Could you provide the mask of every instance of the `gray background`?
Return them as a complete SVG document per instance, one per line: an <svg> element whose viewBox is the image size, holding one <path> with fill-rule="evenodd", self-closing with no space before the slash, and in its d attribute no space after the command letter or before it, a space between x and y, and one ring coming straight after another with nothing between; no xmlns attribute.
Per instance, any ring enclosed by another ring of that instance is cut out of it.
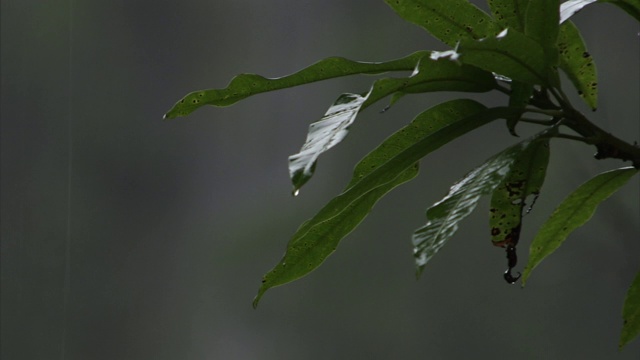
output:
<svg viewBox="0 0 640 360"><path fill-rule="evenodd" d="M640 340L617 352L623 297L639 266L639 191L637 177L601 206L591 222L576 231L560 249L537 269L525 289L505 284L501 275L506 263L503 251L490 245L485 202L415 281L409 234L425 222L424 209L444 195L450 184L504 146L514 142L500 121L454 142L422 162L420 177L385 197L363 223L315 273L295 283L269 291L256 311L250 306L263 274L277 262L296 227L345 186L354 164L375 145L422 110L457 94L415 96L403 100L387 113L379 114L375 106L362 114L347 140L321 158L315 176L295 199L290 194L286 157L300 149L309 122L317 119L341 92L364 92L372 78L349 78L261 95L226 109L204 108L187 118L163 123L162 114L185 93L202 88L224 87L236 73L252 72L271 77L286 75L325 57L337 55L365 61L389 60L422 49L447 49L418 28L402 21L380 0L267 1L19 1L2 0L2 224L2 359L387 359L410 358L457 359L639 359ZM629 141L639 140L639 26L627 15L611 5L597 5L575 16L599 68L601 98L598 112L587 114L603 127ZM591 175L622 165L617 161L593 161L593 148L566 141L555 141L547 184L532 214L526 218L518 270L526 264L526 248L535 231L562 198ZM491 104L504 104L505 97L471 96ZM523 136L536 128L521 126Z"/></svg>

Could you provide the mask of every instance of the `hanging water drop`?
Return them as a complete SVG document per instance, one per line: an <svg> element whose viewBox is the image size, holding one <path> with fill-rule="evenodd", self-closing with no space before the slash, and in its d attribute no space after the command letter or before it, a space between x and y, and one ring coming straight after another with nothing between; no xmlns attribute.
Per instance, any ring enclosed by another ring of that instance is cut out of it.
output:
<svg viewBox="0 0 640 360"><path fill-rule="evenodd" d="M297 197L299 194L300 190L298 189L294 189L293 193L292 193L294 197Z"/></svg>

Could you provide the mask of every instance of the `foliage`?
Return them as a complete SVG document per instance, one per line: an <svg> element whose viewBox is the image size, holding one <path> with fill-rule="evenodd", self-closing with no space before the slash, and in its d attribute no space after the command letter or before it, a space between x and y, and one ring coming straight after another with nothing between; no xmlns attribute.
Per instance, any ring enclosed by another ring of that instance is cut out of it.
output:
<svg viewBox="0 0 640 360"><path fill-rule="evenodd" d="M251 95L347 75L413 71L409 76L376 79L368 91L361 94L346 93L339 96L321 119L311 124L306 140L300 151L288 159L294 194L312 177L319 157L344 139L358 114L370 105L390 96L389 108L404 95L440 91L475 92L497 91L507 96L506 106L489 108L475 101L466 99L452 100L425 110L409 124L392 135L357 164L350 182L342 193L327 203L314 217L302 224L293 236L281 261L265 275L254 302L254 308L268 289L301 278L320 265L367 215L378 200L395 187L413 179L419 173L419 160L460 136L498 119L505 119L508 132L515 136L519 121L543 126L539 133L500 152L456 182L445 197L427 210L427 223L415 231L412 238L418 276L430 258L455 234L461 221L472 212L482 195L491 195L489 218L492 244L505 248L509 265L504 278L511 283L519 279L510 272L517 262L516 252L524 213L529 211L542 188L550 155L550 139L568 139L596 146L596 159L613 158L632 162L633 166L616 169L597 175L579 187L562 202L539 231L531 245L529 260L522 279L523 286L534 268L564 242L571 232L589 220L599 204L623 186L640 169L640 149L617 138L594 125L571 104L562 87L558 70L564 72L586 104L595 111L597 107L597 75L594 61L588 52L579 31L569 18L589 4L610 2L640 21L640 0L572 0L561 3L557 0L489 0L490 15L465 0L384 0L404 20L421 27L450 47L449 51L420 51L398 60L378 63L357 62L338 57L328 58L291 75L273 80L249 73L236 76L226 88L197 91L186 95L165 116L166 120L184 116L205 105L228 106ZM640 272L628 291L623 313L624 319L620 347L632 340L640 330Z"/></svg>

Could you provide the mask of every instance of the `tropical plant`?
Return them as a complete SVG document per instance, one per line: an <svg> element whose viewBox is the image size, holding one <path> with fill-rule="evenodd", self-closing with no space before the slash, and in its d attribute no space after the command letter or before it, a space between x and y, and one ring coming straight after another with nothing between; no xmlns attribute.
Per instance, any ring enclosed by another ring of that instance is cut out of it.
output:
<svg viewBox="0 0 640 360"><path fill-rule="evenodd" d="M523 287L535 267L561 245L571 232L589 220L599 204L623 186L640 169L640 148L621 140L598 127L572 105L564 90L558 72L563 71L584 101L592 110L596 111L598 92L596 68L578 29L568 18L592 3L613 3L640 22L640 0L574 0L561 3L557 0L488 0L491 15L464 0L384 0L404 20L421 27L450 47L448 51L419 51L398 60L375 63L359 62L337 57L327 58L287 77L272 79L253 74L238 74L226 88L192 92L176 103L164 118L169 119L184 116L205 105L228 106L252 95L348 75L411 71L409 76L379 78L365 93L345 93L339 96L322 118L310 125L306 141L299 152L289 157L289 169L294 195L313 176L319 156L342 141L359 112L390 95L388 109L405 95L440 91L471 92L498 91L506 96L505 106L489 108L474 100L456 99L431 107L420 114L409 124L390 136L356 165L352 179L341 194L332 199L313 217L301 225L287 245L286 253L278 264L265 275L254 302L254 308L267 289L299 279L318 267L336 248L339 242L364 219L378 200L394 188L414 178L419 173L419 160L460 136L498 119L504 119L508 131L515 136L518 123L536 124L542 127L540 132L503 150L456 182L445 197L427 210L427 223L415 231L412 240L418 277L428 262L455 233L461 221L472 212L482 195L491 195L489 219L492 243L505 249L508 262L504 279L513 284L521 275L511 273L517 262L516 248L519 240L523 214L529 212L542 188L549 159L551 139L569 139L596 147L596 159L613 158L631 162L631 166L610 170L588 180L562 201L541 228L531 243L528 263L522 275ZM619 347L624 346L640 333L640 276L638 272L628 291L623 310L623 324Z"/></svg>

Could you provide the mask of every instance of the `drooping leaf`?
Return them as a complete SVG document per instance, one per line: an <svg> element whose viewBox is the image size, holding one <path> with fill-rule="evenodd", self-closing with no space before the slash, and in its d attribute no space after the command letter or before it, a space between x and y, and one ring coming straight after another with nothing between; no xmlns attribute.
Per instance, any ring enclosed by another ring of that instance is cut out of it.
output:
<svg viewBox="0 0 640 360"><path fill-rule="evenodd" d="M296 232L288 244L286 252L279 264L266 274L254 302L255 307L263 295L270 288L293 281L307 274L317 267L334 251L340 240L355 228L370 211L375 202L394 187L416 175L415 164L423 157L454 139L493 120L509 115L513 111L507 108L486 109L483 105L471 100L460 99L447 102L436 106L422 113L409 125L393 135L367 156L356 166L352 180L344 192L325 205L314 217L303 224Z"/></svg>
<svg viewBox="0 0 640 360"><path fill-rule="evenodd" d="M619 343L619 348L621 348L640 335L640 272L638 272L627 292L623 308L623 325Z"/></svg>
<svg viewBox="0 0 640 360"><path fill-rule="evenodd" d="M384 0L401 18L423 28L440 40L453 47L462 39L481 39L495 34L497 29L490 16L466 0Z"/></svg>
<svg viewBox="0 0 640 360"><path fill-rule="evenodd" d="M392 94L420 93L438 91L485 92L496 88L496 82L492 74L472 66L462 65L444 58L434 60L430 57L425 57L419 62L411 76L403 78L384 78L375 81L368 94L362 96L355 94L343 94L338 99L329 109L322 119L310 125L307 139L300 152L289 157L289 171L294 187L294 193L300 189L313 175L317 160L321 154L337 144L347 135L348 129L359 112L378 101Z"/></svg>
<svg viewBox="0 0 640 360"><path fill-rule="evenodd" d="M548 81L548 71L549 67L545 60L544 51L538 43L525 35L513 29L506 29L497 36L484 39L482 41L468 40L461 41L458 50L462 62L516 80L531 84L546 85Z"/></svg>
<svg viewBox="0 0 640 360"><path fill-rule="evenodd" d="M420 51L406 57L392 61L375 63L363 62L358 62L339 57L333 57L322 60L296 73L283 77L270 79L254 74L242 74L234 77L225 89L213 89L196 91L188 94L174 105L165 115L165 120L188 115L205 104L220 107L232 105L236 102L256 94L297 86L309 83L333 78L357 74L378 74L393 71L412 71L421 58L430 53L426 51Z"/></svg>
<svg viewBox="0 0 640 360"><path fill-rule="evenodd" d="M503 29L506 28L511 28L524 33L525 23L525 16L529 0L487 0L496 23Z"/></svg>
<svg viewBox="0 0 640 360"><path fill-rule="evenodd" d="M557 65L558 57L558 51L556 46L559 30L559 19L560 13L559 4L559 0L535 0L529 2L526 13L525 28L524 34L538 42L541 46L545 55L547 64L551 66Z"/></svg>
<svg viewBox="0 0 640 360"><path fill-rule="evenodd" d="M481 196L491 193L508 173L513 163L531 140L526 140L508 148L497 154L475 169L453 185L446 196L427 210L428 223L414 232L412 239L417 277L421 274L426 264L456 232L460 222L474 210Z"/></svg>
<svg viewBox="0 0 640 360"><path fill-rule="evenodd" d="M511 81L511 93L509 97L509 106L513 108L522 110L516 115L511 117L506 120L508 130L513 136L517 136L515 128L525 108L529 103L530 98L533 94L533 85L526 83L518 81Z"/></svg>
<svg viewBox="0 0 640 360"><path fill-rule="evenodd" d="M543 185L549 160L549 138L543 138L539 140L530 142L523 150L514 161L507 175L499 184L493 192L490 205L490 226L493 244L502 247L511 245L515 246L518 242L521 229L523 212L527 199L531 196L538 196Z"/></svg>
<svg viewBox="0 0 640 360"><path fill-rule="evenodd" d="M319 121L312 123L309 127L307 138L299 153L289 157L289 167L290 177L294 186L294 194L310 179L314 172L318 157L324 152L341 142L346 135L358 112L367 98L356 94L342 94Z"/></svg>
<svg viewBox="0 0 640 360"><path fill-rule="evenodd" d="M570 1L563 2L560 6L560 23L563 23L572 16L574 15L584 8L584 7L597 1L598 0L568 0Z"/></svg>
<svg viewBox="0 0 640 360"><path fill-rule="evenodd" d="M626 12L640 22L640 0L602 0L602 2L606 2L611 3L617 6Z"/></svg>
<svg viewBox="0 0 640 360"><path fill-rule="evenodd" d="M545 258L551 254L563 243L570 233L588 221L594 213L598 205L622 187L638 170L632 167L626 167L599 174L580 186L563 201L542 226L530 246L529 260L523 274L522 282L524 286L533 269Z"/></svg>
<svg viewBox="0 0 640 360"><path fill-rule="evenodd" d="M571 21L567 21L561 25L558 41L558 45L560 57L559 66L565 73L576 88L578 93L592 110L597 109L597 98L598 94L597 81L597 76L595 63L586 48L579 31Z"/></svg>

